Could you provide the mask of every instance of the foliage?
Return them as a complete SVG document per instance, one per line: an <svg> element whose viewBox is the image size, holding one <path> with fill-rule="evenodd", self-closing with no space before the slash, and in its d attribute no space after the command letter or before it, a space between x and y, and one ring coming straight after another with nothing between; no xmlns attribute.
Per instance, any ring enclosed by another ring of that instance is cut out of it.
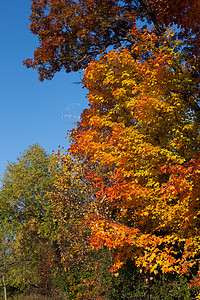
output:
<svg viewBox="0 0 200 300"><path fill-rule="evenodd" d="M55 231L55 227L52 221L51 204L47 192L53 189L54 175L57 167L53 161L51 156L47 155L41 146L36 144L28 148L18 159L16 163L8 163L7 169L3 177L0 195L1 206L0 210L1 222L0 220L1 238L0 251L4 251L3 264L4 272L6 272L7 284L16 287L24 288L28 286L37 284L43 281L44 287L49 280L49 269L55 266L56 258L56 254L53 243L53 238Z"/></svg>
<svg viewBox="0 0 200 300"><path fill-rule="evenodd" d="M88 215L90 211L89 206L93 201L94 193L84 181L85 168L85 164L75 160L68 154L64 155L60 151L53 156L57 164L59 164L59 169L56 175L55 185L56 189L50 193L54 220L57 224L59 233L55 237L61 253L61 262L67 276L63 280L65 296L69 299L82 299L83 297L87 299L100 299L99 297L105 293L107 283L106 279L110 276L108 271L111 266L110 259L110 253L106 250L99 252L90 250L89 242L90 230L87 224Z"/></svg>
<svg viewBox="0 0 200 300"><path fill-rule="evenodd" d="M88 91L89 108L83 111L81 120L71 132L69 153L64 155L59 151L54 157L54 163L57 167L53 185L46 189L44 194L45 200L42 206L33 205L33 199L41 184L36 182L34 192L21 196L20 202L14 202L1 210L1 220L11 220L9 227L9 235L2 239L4 251L9 259L21 253L31 256L34 261L40 261L41 270L36 265L36 270L47 282L53 282L68 299L123 299L190 299L197 296L200 285L199 255L200 251L199 221L200 209L199 205L200 159L199 153L200 141L199 129L200 119L199 90L199 4L195 1L153 0L124 1L110 0L103 1L95 0L64 1L60 0L32 0L30 29L39 39L39 46L35 51L33 60L28 59L24 63L29 67L37 69L41 81L52 78L57 71L64 69L68 72L75 71L86 67L83 82ZM32 213L26 214L26 210L21 211L25 199L31 197L27 204ZM9 217L19 214L22 219L16 218L18 231L13 231L14 218ZM178 26L175 33L164 26ZM28 233L30 248L27 248L25 229ZM34 176L27 182L23 180L29 188L29 182L34 182ZM136 25L142 21L145 25L140 27ZM147 28L147 23L152 24L153 29ZM40 211L44 211L44 217L40 218ZM12 232L17 236L16 241L12 237ZM191 290L186 289L189 281ZM14 246L7 246L11 242Z"/></svg>
<svg viewBox="0 0 200 300"><path fill-rule="evenodd" d="M146 2L149 4L151 9L156 15L158 22L167 26L175 24L182 29L179 35L179 37L186 39L187 42L190 47L190 51L197 55L199 51L200 31L199 17L200 11L200 5L198 1L192 0L180 1L182 0L147 0Z"/></svg>
<svg viewBox="0 0 200 300"><path fill-rule="evenodd" d="M52 194L50 192L54 215L54 222L58 223L59 233L57 240L61 253L62 257L61 261L66 271L65 284L65 289L64 294L67 299L98 299L147 299L148 295L157 299L174 299L174 296L178 295L178 299L190 299L195 292L188 290L188 279L184 277L179 278L173 275L162 277L160 272L156 275L142 272L132 261L127 261L120 270L113 273L109 272L113 263L113 252L105 248L97 250L91 250L89 243L91 232L88 227L93 209L96 197L94 192L96 189L85 180L89 165L88 162L73 159L69 154L62 154L60 150L54 157L60 166L59 170L56 175L55 185L56 189ZM94 170L97 166L93 164Z"/></svg>
<svg viewBox="0 0 200 300"><path fill-rule="evenodd" d="M141 272L141 269L136 267L132 261L128 261L118 272L113 275L113 280L111 288L112 290L111 297L108 299L114 299L118 300L123 299L153 299L157 300L161 299L165 300L170 299L192 299L195 295L195 290L188 290L188 279L183 276L179 278L176 274L164 275L160 273L155 275L148 273Z"/></svg>
<svg viewBox="0 0 200 300"><path fill-rule="evenodd" d="M125 7L121 9L119 2L115 0L97 1L86 0L82 1L40 0L33 0L31 9L32 11L30 18L31 23L30 28L32 33L37 35L41 45L34 51L34 60L26 60L25 62L28 67L36 68L40 76L40 80L51 79L55 72L60 71L62 67L68 72L77 70L87 65L89 61L102 51L104 48L114 44L120 44L122 40L126 37L126 30L131 28L135 20L135 10L130 1L125 1Z"/></svg>
<svg viewBox="0 0 200 300"><path fill-rule="evenodd" d="M127 0L122 1L114 0L108 0L104 1L94 0L65 1L61 0L32 0L31 14L30 19L30 31L38 37L39 45L34 52L34 59L28 59L23 63L28 67L34 68L38 71L40 80L51 79L55 73L63 69L69 72L85 68L91 60L95 58L107 48L110 47L120 48L120 46L124 46L129 49L135 44L141 43L136 34L133 38L130 32L137 22L153 23L157 35L162 36L165 31L165 26L174 23L183 27L185 34L179 35L179 38L183 38L189 46L188 55L191 56L191 49L194 48L196 56L198 52L199 23L198 14L199 10L198 1L187 1L178 1L160 0L156 1L146 0L148 1L140 0L135 1ZM190 30L192 30L193 38L188 37Z"/></svg>
<svg viewBox="0 0 200 300"><path fill-rule="evenodd" d="M143 33L145 43L141 43L136 50L140 55L138 61L134 58L131 51L123 48L119 51L115 50L101 56L99 61L91 62L85 72L84 83L89 92L88 97L90 108L84 111L78 127L72 131L70 151L74 156L89 162L86 177L88 184L92 184L94 189L98 189L93 205L94 209L89 221L92 234L90 241L93 248L98 249L104 246L115 252L115 259L112 271L118 270L128 259L135 261L136 265L156 275L160 270L164 273L169 272L175 272L179 274L188 274L199 262L199 180L199 126L197 113L192 108L192 101L196 105L196 83L191 81L190 72L181 54L175 50L174 44L169 35L168 42L165 46L161 45L153 52L152 43L156 37L147 33ZM190 100L186 102L183 92L187 85L191 93ZM143 61L144 52L150 57ZM97 168L89 167L93 164L97 164Z"/></svg>

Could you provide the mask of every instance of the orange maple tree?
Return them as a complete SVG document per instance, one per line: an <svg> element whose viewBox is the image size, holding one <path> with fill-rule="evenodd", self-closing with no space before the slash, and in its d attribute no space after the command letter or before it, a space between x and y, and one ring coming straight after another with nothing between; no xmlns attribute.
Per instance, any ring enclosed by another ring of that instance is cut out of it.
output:
<svg viewBox="0 0 200 300"><path fill-rule="evenodd" d="M88 91L89 109L84 110L77 128L72 130L70 152L76 157L88 162L86 178L96 191L96 198L92 204L92 212L89 219L89 224L92 232L90 242L94 250L105 246L114 251L115 259L111 272L120 267L129 259L134 260L136 265L155 274L159 271L166 272L189 273L194 266L198 267L200 246L199 223L199 191L200 169L199 148L200 144L198 116L194 109L198 95L196 87L198 82L192 81L190 69L184 60L184 56L177 50L180 42L173 42L172 33L167 33L165 37L167 43L161 43L153 32L137 30L142 42L130 50L123 48L111 51L88 65L83 81ZM190 91L189 101L185 101L183 90L187 87ZM133 58L136 51L138 59ZM144 59L145 54L149 59Z"/></svg>

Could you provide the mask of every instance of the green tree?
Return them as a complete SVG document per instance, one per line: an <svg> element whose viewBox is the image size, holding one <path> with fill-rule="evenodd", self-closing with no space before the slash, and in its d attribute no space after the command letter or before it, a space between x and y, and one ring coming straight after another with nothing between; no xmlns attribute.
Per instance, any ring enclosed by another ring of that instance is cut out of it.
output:
<svg viewBox="0 0 200 300"><path fill-rule="evenodd" d="M18 158L16 163L8 163L8 165L2 181L3 184L0 193L0 228L1 240L0 245L1 257L0 266L2 271L5 275L7 284L11 286L23 288L35 284L40 284L42 288L52 281L52 269L58 268L59 262L59 255L58 250L54 241L54 236L56 229L56 225L52 219L51 203L48 194L53 188L54 182L54 178L57 167L51 156L47 154L43 148L37 144L31 146Z"/></svg>

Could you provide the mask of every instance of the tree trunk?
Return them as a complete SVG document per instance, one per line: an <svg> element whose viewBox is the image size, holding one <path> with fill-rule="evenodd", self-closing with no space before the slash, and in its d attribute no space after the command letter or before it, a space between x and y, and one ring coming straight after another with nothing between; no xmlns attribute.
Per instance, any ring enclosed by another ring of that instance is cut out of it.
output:
<svg viewBox="0 0 200 300"><path fill-rule="evenodd" d="M5 278L3 274L2 276L3 283L4 291L4 296L5 300L7 300L7 296L6 289Z"/></svg>

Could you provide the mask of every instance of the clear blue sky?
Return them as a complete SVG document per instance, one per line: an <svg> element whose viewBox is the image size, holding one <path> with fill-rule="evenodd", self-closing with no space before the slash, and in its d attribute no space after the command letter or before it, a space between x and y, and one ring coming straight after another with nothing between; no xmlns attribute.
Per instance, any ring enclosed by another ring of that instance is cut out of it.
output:
<svg viewBox="0 0 200 300"><path fill-rule="evenodd" d="M38 81L38 77L37 72L22 65L22 61L28 58L32 58L34 49L37 45L37 38L30 33L28 20L30 13L30 6L31 4L29 0L11 0L9 1L0 1L1 16L0 23L1 46L0 47L0 59L1 63L0 80L1 84L0 93L0 139L1 143L0 152L0 179L5 169L8 161L14 162L19 155L32 144L37 142L43 146L49 154L53 150L57 151L59 145L63 147L67 148L68 144L65 138L67 131L73 127L74 118L67 117L63 118L64 115L79 115L87 105L87 101L85 97L87 91L83 89L81 85L72 84L81 80L82 76L80 73L72 73L68 74L61 72L55 76L53 80L42 83Z"/></svg>

